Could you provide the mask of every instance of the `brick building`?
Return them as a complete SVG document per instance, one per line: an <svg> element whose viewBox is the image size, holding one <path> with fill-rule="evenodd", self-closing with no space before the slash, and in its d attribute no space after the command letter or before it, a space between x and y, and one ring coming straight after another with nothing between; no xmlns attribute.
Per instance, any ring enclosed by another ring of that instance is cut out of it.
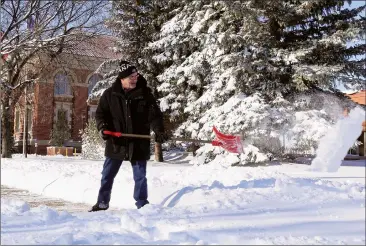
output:
<svg viewBox="0 0 366 246"><path fill-rule="evenodd" d="M118 58L118 55L113 52L109 47L113 47L114 38L109 36L97 36L77 43L59 55L57 62L50 63L43 69L41 74L29 90L27 94L29 103L28 110L28 153L46 154L46 149L49 145L51 131L60 113L65 113L71 132L71 139L65 143L65 146L72 146L80 149L80 130L83 129L89 118L93 116L96 109L96 104L87 105L87 98L93 86L101 79L101 75L93 73L103 61ZM25 110L24 96L18 102L13 112L14 116L14 137L16 150L21 153L23 146L23 130ZM46 60L46 56L39 58L40 64L42 59ZM42 69L36 66L31 69Z"/></svg>

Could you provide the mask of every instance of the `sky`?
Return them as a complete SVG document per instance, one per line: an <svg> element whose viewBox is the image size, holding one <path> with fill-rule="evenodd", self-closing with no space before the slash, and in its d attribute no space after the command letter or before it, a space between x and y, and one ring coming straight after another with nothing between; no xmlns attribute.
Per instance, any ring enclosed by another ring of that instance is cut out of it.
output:
<svg viewBox="0 0 366 246"><path fill-rule="evenodd" d="M134 207L132 169L128 162L123 163L115 181L109 210L92 213L75 209L77 205L71 203L61 211L41 203L31 207L28 202L17 197L9 198L1 197L1 245L24 244L61 245L72 244L106 244L111 245L134 244L187 244L192 245L233 244L306 244L342 244L365 245L365 160L344 161L343 158L352 144L348 139L360 134L360 124L362 120L357 110L352 110L348 118L340 119L341 131L336 124L328 133L335 135L333 139L323 138L320 143L323 152L328 154L322 156L322 162L313 160L310 165L274 162L267 166L251 167L231 167L229 157L225 159L219 158L206 165L200 163L193 165L193 156L180 152L164 152L165 162L156 162L151 159L148 163L147 174L150 204L138 210ZM29 191L47 197L59 198L70 202L86 204L91 207L95 202L100 183L103 160L86 160L79 157L45 156L28 155L27 160L20 155L16 155L11 159L3 159L1 167L1 185ZM347 144L335 144L339 142Z"/></svg>
<svg viewBox="0 0 366 246"><path fill-rule="evenodd" d="M345 3L346 8L347 7L350 6L351 8L355 8L365 5L365 1L363 0L355 0L357 1L352 1L351 5L350 5L347 3ZM365 11L364 14L362 15L365 15Z"/></svg>
<svg viewBox="0 0 366 246"><path fill-rule="evenodd" d="M357 8L362 6L365 5L365 1L363 0L359 0L357 1L352 1L351 5L350 5L347 3L345 3L344 7L347 8ZM341 83L339 83L337 88L342 92L347 93L352 93L357 91L358 90L349 89L345 88ZM363 16L365 16L366 15L366 11L365 9L362 15ZM366 54L363 56L364 58L366 55ZM360 55L359 58L361 58ZM357 60L357 57L356 58Z"/></svg>

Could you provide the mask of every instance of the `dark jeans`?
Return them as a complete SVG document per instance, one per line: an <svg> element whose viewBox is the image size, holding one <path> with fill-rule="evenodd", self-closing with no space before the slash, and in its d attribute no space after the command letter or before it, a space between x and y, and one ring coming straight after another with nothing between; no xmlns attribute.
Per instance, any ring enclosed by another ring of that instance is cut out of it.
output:
<svg viewBox="0 0 366 246"><path fill-rule="evenodd" d="M106 157L104 164L102 173L101 186L99 192L98 199L98 203L102 203L109 204L111 197L111 193L114 179L118 172L122 163L122 160L113 159ZM144 160L139 161L131 161L133 172L133 177L135 182L134 191L134 198L136 202L135 205L139 208L149 203L147 199L148 195L147 187L146 170L146 166L147 162Z"/></svg>

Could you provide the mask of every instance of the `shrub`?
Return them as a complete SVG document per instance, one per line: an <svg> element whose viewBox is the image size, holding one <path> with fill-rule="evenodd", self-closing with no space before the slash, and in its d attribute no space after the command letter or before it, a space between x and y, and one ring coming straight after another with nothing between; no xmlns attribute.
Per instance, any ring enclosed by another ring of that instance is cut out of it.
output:
<svg viewBox="0 0 366 246"><path fill-rule="evenodd" d="M89 159L103 159L104 157L104 152L105 144L104 140L100 137L96 126L96 121L93 119L91 119L86 126L81 132L82 142L82 152L81 154L82 158Z"/></svg>

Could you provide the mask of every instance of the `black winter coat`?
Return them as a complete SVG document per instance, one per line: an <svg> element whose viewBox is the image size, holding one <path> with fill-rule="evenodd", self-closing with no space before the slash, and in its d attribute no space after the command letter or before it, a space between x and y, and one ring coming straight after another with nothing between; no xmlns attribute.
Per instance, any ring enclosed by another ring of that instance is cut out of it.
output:
<svg viewBox="0 0 366 246"><path fill-rule="evenodd" d="M147 84L145 79L140 75L136 86L137 87L126 93L122 88L121 82L118 78L109 89L105 90L100 99L96 112L96 120L98 131L103 130L107 130L125 133L134 134L150 135L151 129L155 132L164 132L163 120L163 116L151 91ZM149 160L151 155L150 150L150 140L146 139L119 137L121 138L109 137L106 141L105 156L115 159L132 161L137 160Z"/></svg>

